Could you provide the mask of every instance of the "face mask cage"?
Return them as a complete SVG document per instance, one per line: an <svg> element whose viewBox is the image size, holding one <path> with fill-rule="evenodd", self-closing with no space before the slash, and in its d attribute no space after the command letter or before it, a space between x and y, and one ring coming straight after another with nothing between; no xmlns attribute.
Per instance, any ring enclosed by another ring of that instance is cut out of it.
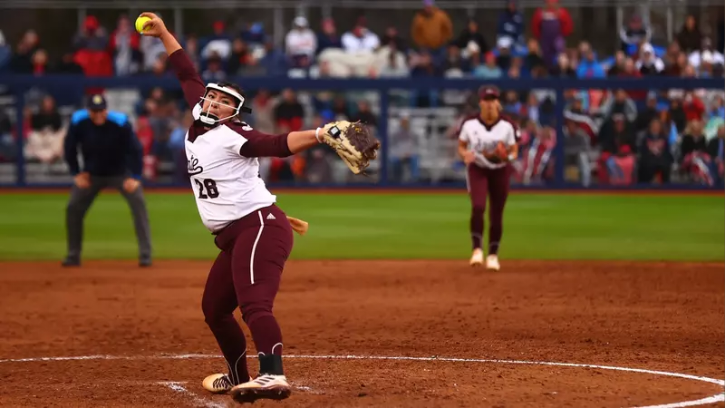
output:
<svg viewBox="0 0 725 408"><path fill-rule="evenodd" d="M245 99L239 92L231 88L221 86L215 83L211 83L206 86L206 94L201 98L203 106L203 101L209 101L209 104L206 109L201 111L199 119L202 123L209 125L216 125L224 121L232 118L238 115L240 112L251 113L250 109L243 107ZM211 90L230 96L237 102L236 106L233 106L222 103L217 100L212 100L208 98L208 95ZM213 106L223 106L233 109L233 111L228 117L221 118L210 112L212 107Z"/></svg>

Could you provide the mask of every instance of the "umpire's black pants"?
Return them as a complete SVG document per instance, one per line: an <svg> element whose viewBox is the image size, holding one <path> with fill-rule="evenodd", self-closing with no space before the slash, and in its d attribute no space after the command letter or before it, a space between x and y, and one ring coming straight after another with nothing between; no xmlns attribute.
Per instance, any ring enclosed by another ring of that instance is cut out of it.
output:
<svg viewBox="0 0 725 408"><path fill-rule="evenodd" d="M132 193L126 192L123 188L123 183L126 177L120 176L110 177L90 176L90 187L83 189L73 185L66 213L67 240L68 248L67 259L79 262L82 248L83 224L84 218L87 211L100 191L105 188L111 187L119 190L129 204L132 213L139 250L139 261L151 261L151 244L149 220L141 185Z"/></svg>

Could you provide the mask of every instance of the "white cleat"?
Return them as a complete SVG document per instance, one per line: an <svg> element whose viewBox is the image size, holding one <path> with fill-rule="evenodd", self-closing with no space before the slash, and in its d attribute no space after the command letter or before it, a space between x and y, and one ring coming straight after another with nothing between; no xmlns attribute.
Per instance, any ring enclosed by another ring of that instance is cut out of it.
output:
<svg viewBox="0 0 725 408"><path fill-rule="evenodd" d="M247 402L252 403L259 399L283 400L289 397L291 393L291 388L284 375L272 375L266 374L260 376L255 379L245 383L234 386L231 390L231 396L235 401L243 403Z"/></svg>
<svg viewBox="0 0 725 408"><path fill-rule="evenodd" d="M226 374L213 374L206 377L202 382L203 388L212 393L218 394L225 393L229 391L234 387L228 375Z"/></svg>
<svg viewBox="0 0 725 408"><path fill-rule="evenodd" d="M494 270L496 271L500 270L500 266L499 261L497 255L489 255L486 259L486 268L490 270Z"/></svg>
<svg viewBox="0 0 725 408"><path fill-rule="evenodd" d="M481 266L483 263L484 259L484 255L482 249L478 248L473 251L473 252L469 262L470 265L475 267L476 266Z"/></svg>

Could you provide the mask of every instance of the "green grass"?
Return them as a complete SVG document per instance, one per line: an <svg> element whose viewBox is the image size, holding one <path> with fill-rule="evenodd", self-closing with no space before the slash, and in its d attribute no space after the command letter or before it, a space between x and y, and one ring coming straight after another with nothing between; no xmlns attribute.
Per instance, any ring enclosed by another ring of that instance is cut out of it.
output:
<svg viewBox="0 0 725 408"><path fill-rule="evenodd" d="M699 260L724 261L725 243L725 208L723 198L718 196L644 196L537 194L512 194L507 204L501 256L510 259L620 259L643 260ZM310 232L304 237L295 236L294 259L395 258L455 259L466 258L470 253L468 225L470 207L466 195L440 194L361 195L286 194L278 196L279 204L287 214L310 221ZM60 260L65 254L64 214L67 196L60 194L0 194L0 260ZM191 195L149 193L147 197L150 214L155 258L212 259L217 252L210 234L202 225ZM100 195L86 217L84 258L135 258L137 249L129 209L121 196L114 194Z"/></svg>

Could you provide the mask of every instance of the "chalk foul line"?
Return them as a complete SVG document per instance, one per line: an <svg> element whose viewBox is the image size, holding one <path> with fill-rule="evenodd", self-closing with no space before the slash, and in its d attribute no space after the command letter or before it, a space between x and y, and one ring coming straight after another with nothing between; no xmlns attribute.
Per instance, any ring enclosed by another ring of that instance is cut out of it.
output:
<svg viewBox="0 0 725 408"><path fill-rule="evenodd" d="M313 359L336 360L389 360L406 361L482 363L536 365L578 368L585 368L618 371L679 378L715 384L725 388L725 380L687 374L663 371L613 366L574 363L492 359L457 358L439 357L377 356L349 355L284 355L285 359ZM178 354L171 355L131 356L99 355L56 357L43 357L12 359L0 359L0 363L18 363L48 361L117 360L152 360L175 359L201 359L222 358L218 355L204 354ZM725 402L725 392L700 399L667 404L636 407L637 408L683 408L721 402ZM195 404L208 408L219 408L225 406L201 398L189 391L179 382L167 382L162 383L173 390L193 397ZM254 355L247 358L256 358Z"/></svg>

